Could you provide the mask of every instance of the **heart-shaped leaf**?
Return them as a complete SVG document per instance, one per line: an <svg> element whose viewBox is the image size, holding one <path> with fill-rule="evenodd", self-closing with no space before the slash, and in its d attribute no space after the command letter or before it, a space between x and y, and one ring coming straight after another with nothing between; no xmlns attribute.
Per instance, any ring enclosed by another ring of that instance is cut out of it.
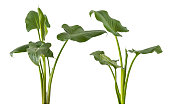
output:
<svg viewBox="0 0 170 107"><path fill-rule="evenodd" d="M25 21L26 24L26 28L28 32L33 29L40 29L39 18L39 17L38 13L34 11L30 11L27 15ZM49 21L48 23L48 19L46 15L44 15L45 19L45 26L49 28L50 26Z"/></svg>
<svg viewBox="0 0 170 107"><path fill-rule="evenodd" d="M70 39L74 41L81 42L85 42L92 38L93 37L99 36L100 35L104 33L107 33L103 30L96 30L84 31L82 27L78 25L70 26L66 25L68 24L63 24L62 27L65 31L65 32L58 34L57 37L58 40L65 41Z"/></svg>
<svg viewBox="0 0 170 107"><path fill-rule="evenodd" d="M95 59L95 60L100 62L100 64L104 65L108 65L113 66L116 70L116 68L120 68L122 66L117 65L117 60L112 60L107 56L104 54L104 51L96 51L92 53L89 55L93 55Z"/></svg>
<svg viewBox="0 0 170 107"><path fill-rule="evenodd" d="M28 47L29 49L29 45L27 44L22 46L21 46L17 48L10 52L11 58L13 55L13 53L17 53L26 52L27 50Z"/></svg>
<svg viewBox="0 0 170 107"><path fill-rule="evenodd" d="M117 20L110 17L107 11L103 10L97 11L91 10L89 14L91 17L92 13L94 13L97 20L103 23L103 24L107 31L111 32L113 35L118 36L122 36L117 32L128 32L129 30L125 27L121 25L120 21Z"/></svg>
<svg viewBox="0 0 170 107"><path fill-rule="evenodd" d="M34 64L38 66L39 64L40 56L44 55L46 57L53 57L53 52L49 49L51 46L51 44L50 43L46 43L39 41L35 43L33 42L29 42L29 48L27 50L29 56L31 60Z"/></svg>
<svg viewBox="0 0 170 107"><path fill-rule="evenodd" d="M141 50L137 50L131 49L133 50L128 50L129 52L139 54L146 54L156 52L158 54L159 54L163 52L160 46L158 45L156 46L155 46L145 49Z"/></svg>

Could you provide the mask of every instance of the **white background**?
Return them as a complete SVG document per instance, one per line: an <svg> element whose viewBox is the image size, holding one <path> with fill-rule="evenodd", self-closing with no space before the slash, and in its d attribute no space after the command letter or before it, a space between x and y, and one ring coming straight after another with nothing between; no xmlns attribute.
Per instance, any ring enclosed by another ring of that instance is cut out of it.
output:
<svg viewBox="0 0 170 107"><path fill-rule="evenodd" d="M131 72L127 92L127 97L126 102L127 106L136 105L160 105L160 106L169 104L170 88L170 70L169 72L170 46L169 40L170 32L170 8L168 0L59 0L61 1L53 0L5 0L0 2L0 32L1 40L0 44L1 48L0 57L0 105L4 106L15 105L21 106L26 105L41 105L41 92L38 68L31 62L26 53L14 54L14 58L10 57L9 52L15 48L31 41L37 42L38 38L36 30L33 30L29 32L26 31L25 22L25 17L30 10L37 10L38 5L48 17L51 27L45 41L53 43L51 49L56 57L63 43L56 39L56 35L64 31L60 26L65 23L69 25L81 25L86 30L95 30L99 29L104 30L103 25L94 18L94 14L90 19L89 14L89 10L106 10L109 12L110 16L121 21L122 25L127 27L130 31L127 33L122 33L123 37L119 39L122 51L123 59L124 57L124 49L142 49L157 45L159 44L162 47L163 53L158 55L156 53L145 55L140 55L136 60ZM106 55L114 59L118 59L118 54L115 40L112 34L108 33L92 39L85 43L80 43L69 41L64 50L58 62L54 76L52 85L51 104L57 107L112 107L117 104L117 100L114 88L114 81L108 67L107 66L103 66L96 62L93 57L89 55L92 51L101 50L105 51ZM130 57L128 65L135 54L129 54ZM54 60L50 58L52 66L54 61Z"/></svg>

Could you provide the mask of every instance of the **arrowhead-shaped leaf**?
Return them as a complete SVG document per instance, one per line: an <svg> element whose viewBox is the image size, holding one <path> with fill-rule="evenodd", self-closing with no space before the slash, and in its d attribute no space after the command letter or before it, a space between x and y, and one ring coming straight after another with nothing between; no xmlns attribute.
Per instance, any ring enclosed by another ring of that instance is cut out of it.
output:
<svg viewBox="0 0 170 107"><path fill-rule="evenodd" d="M128 32L129 30L125 27L121 25L120 21L117 20L110 17L107 11L103 10L97 11L91 10L89 14L91 17L92 13L94 13L97 20L103 23L103 24L107 31L111 32L113 35L118 36L122 36L117 32Z"/></svg>
<svg viewBox="0 0 170 107"><path fill-rule="evenodd" d="M92 53L89 55L93 55L95 59L95 60L100 62L100 64L105 65L109 65L114 67L115 68L119 68L122 66L117 65L117 60L112 60L107 56L105 55L103 51L96 51Z"/></svg>
<svg viewBox="0 0 170 107"><path fill-rule="evenodd" d="M140 50L133 50L135 49L129 50L129 52L139 54L146 54L156 52L158 54L162 53L163 52L160 46L158 45L156 46L154 46L146 49Z"/></svg>
<svg viewBox="0 0 170 107"><path fill-rule="evenodd" d="M29 44L29 48L27 49L28 53L29 56L31 60L34 64L38 66L39 64L40 56L43 55L46 57L53 57L53 52L49 49L51 46L51 44L50 43L46 43L39 41L35 43L34 42L30 42Z"/></svg>
<svg viewBox="0 0 170 107"><path fill-rule="evenodd" d="M39 18L39 17L38 13L34 11L30 11L27 15L25 20L26 26L26 28L28 32L33 29L40 29ZM46 15L42 16L45 18L45 26L49 28L50 26L49 21L48 23L48 19Z"/></svg>
<svg viewBox="0 0 170 107"><path fill-rule="evenodd" d="M29 49L29 45L27 44L22 46L21 46L17 48L10 52L11 58L13 55L13 53L17 53L26 52L27 50L28 47Z"/></svg>
<svg viewBox="0 0 170 107"><path fill-rule="evenodd" d="M85 42L92 38L93 37L99 36L100 35L104 33L107 33L103 30L96 30L84 31L82 27L78 25L70 26L66 25L68 24L63 24L62 27L65 31L65 32L58 34L57 37L58 40L65 41L70 39L74 41L81 42Z"/></svg>

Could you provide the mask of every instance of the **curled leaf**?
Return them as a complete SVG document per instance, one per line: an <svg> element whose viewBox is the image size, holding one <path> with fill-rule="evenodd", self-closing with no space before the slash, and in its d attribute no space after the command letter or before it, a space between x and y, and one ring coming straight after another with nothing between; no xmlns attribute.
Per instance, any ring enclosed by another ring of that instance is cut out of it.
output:
<svg viewBox="0 0 170 107"><path fill-rule="evenodd" d="M95 60L100 62L100 64L104 65L108 65L113 66L116 70L116 68L120 68L122 66L117 65L117 60L112 60L107 56L104 54L104 51L96 51L92 53L89 55L93 55L95 59Z"/></svg>
<svg viewBox="0 0 170 107"><path fill-rule="evenodd" d="M117 20L110 17L107 11L103 10L97 11L91 10L89 13L90 17L92 14L93 13L94 13L97 20L103 23L103 24L107 31L112 33L113 35L118 36L122 36L117 32L128 32L129 30L125 27L121 25L120 21Z"/></svg>
<svg viewBox="0 0 170 107"><path fill-rule="evenodd" d="M27 15L25 20L26 26L26 28L28 32L33 29L40 29L39 18L39 17L38 13L34 11L30 11ZM44 15L45 21L45 26L49 28L50 26L49 21L48 23L48 19L46 15Z"/></svg>
<svg viewBox="0 0 170 107"><path fill-rule="evenodd" d="M100 35L106 32L102 30L96 30L84 31L82 27L78 25L70 26L66 25L68 24L63 24L62 27L65 31L65 32L58 34L57 37L58 40L65 41L70 39L74 41L81 42L85 42L92 38L93 37L99 36Z"/></svg>
<svg viewBox="0 0 170 107"><path fill-rule="evenodd" d="M45 36L47 33L46 25L45 24L46 18L43 13L41 9L39 7L38 9L39 23L40 27L41 35L42 40L45 40Z"/></svg>
<svg viewBox="0 0 170 107"><path fill-rule="evenodd" d="M27 48L29 48L28 44L21 46L17 48L10 52L10 55L12 58L13 54L13 53L17 53L26 52L27 50Z"/></svg>
<svg viewBox="0 0 170 107"><path fill-rule="evenodd" d="M137 50L131 49L133 50L128 50L129 52L139 54L146 54L156 52L158 54L159 54L163 52L160 46L158 45L156 46L155 46L141 50Z"/></svg>

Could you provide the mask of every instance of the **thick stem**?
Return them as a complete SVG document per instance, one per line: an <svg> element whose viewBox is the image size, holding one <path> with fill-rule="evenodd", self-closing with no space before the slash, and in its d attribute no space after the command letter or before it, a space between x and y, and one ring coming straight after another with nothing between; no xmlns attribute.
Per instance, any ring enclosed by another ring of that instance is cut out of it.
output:
<svg viewBox="0 0 170 107"><path fill-rule="evenodd" d="M53 77L56 65L61 54L65 46L68 41L69 40L65 41L65 42L62 47L59 53L58 54L58 55L55 61L54 65L50 74L48 85L47 99L47 102L49 105L50 101L51 87Z"/></svg>
<svg viewBox="0 0 170 107"><path fill-rule="evenodd" d="M46 104L46 67L45 56L43 54L42 58L43 62L43 104Z"/></svg>
<svg viewBox="0 0 170 107"><path fill-rule="evenodd" d="M122 104L126 103L124 101L124 80L125 76L124 78L124 72L123 65L121 52L120 47L117 36L115 36L116 41L118 49L120 61L121 69L121 104Z"/></svg>
<svg viewBox="0 0 170 107"><path fill-rule="evenodd" d="M117 81L112 69L108 64L108 68L109 67L113 77L115 81L115 88L118 101L119 104L121 104L121 98L120 100L121 97L117 83ZM115 71L116 73L116 68Z"/></svg>
<svg viewBox="0 0 170 107"><path fill-rule="evenodd" d="M125 90L124 95L126 99L126 95L127 85L130 73L132 66L135 60L139 54L136 54L132 61L130 65L126 79L125 84Z"/></svg>

